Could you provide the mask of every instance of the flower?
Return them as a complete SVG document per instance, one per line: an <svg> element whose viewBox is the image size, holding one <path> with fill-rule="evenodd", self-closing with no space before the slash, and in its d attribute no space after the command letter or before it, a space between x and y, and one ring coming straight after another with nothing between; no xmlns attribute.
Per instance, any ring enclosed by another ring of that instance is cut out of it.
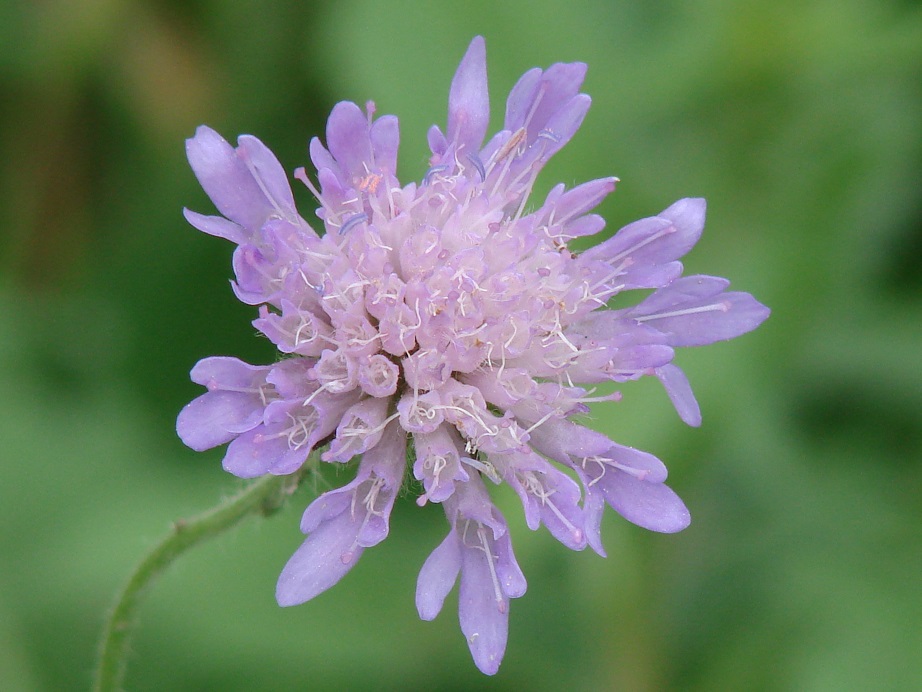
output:
<svg viewBox="0 0 922 692"><path fill-rule="evenodd" d="M542 166L576 133L591 102L579 89L587 67L577 62L526 71L508 96L503 129L483 145L489 118L484 40L474 38L450 86L447 129L430 128L431 165L421 182L401 186L395 176L399 134L395 116L374 117L374 104L337 103L328 121L325 146L315 137L309 145L319 190L301 168L294 173L317 197L323 233L319 235L297 212L287 177L274 155L254 136L240 136L236 149L204 125L186 143L191 167L222 216L184 212L194 228L235 242L233 290L242 302L260 307L254 325L286 356L274 365L254 366L229 357L205 358L192 369L192 379L209 390L182 409L176 426L183 442L199 451L229 442L223 468L240 477L295 473L315 449L323 462L341 465L360 457L355 480L312 501L300 524L307 538L282 570L276 596L282 606L304 603L338 582L364 552L388 536L390 512L409 472L423 487L417 504L440 503L450 524L449 535L421 567L416 604L422 619L434 619L460 574L459 621L477 667L488 675L497 672L506 646L509 602L526 591L504 517L491 501L486 484L508 483L520 497L529 528L542 525L571 550L589 546L604 556L599 524L606 504L635 524L658 532L676 532L688 526L690 513L666 484L666 468L655 456L612 441L576 421L592 401L620 399L620 394L593 397L586 385L657 376L685 423L700 425L700 412L684 373L673 363L674 349L732 338L758 327L770 311L748 294L728 291L726 279L683 275L680 261L702 233L706 208L703 199L682 199L655 216L635 221L583 254L568 249L570 239L600 232L605 221L590 211L615 188L615 177L554 189L537 205L529 197ZM633 308L607 309L608 299L628 289L654 289Z"/></svg>

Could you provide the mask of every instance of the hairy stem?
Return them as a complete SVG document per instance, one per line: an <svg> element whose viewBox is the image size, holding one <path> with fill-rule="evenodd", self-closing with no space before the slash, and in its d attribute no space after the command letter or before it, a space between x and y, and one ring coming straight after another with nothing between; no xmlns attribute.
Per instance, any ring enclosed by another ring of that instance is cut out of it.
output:
<svg viewBox="0 0 922 692"><path fill-rule="evenodd" d="M193 547L226 531L251 514L267 516L281 508L286 500L298 487L306 474L314 465L308 462L299 473L288 476L267 476L250 484L239 493L211 509L191 519L176 521L168 535L138 564L118 598L105 624L94 686L96 692L113 692L120 690L126 671L130 640L137 623L137 612L146 589L174 560Z"/></svg>

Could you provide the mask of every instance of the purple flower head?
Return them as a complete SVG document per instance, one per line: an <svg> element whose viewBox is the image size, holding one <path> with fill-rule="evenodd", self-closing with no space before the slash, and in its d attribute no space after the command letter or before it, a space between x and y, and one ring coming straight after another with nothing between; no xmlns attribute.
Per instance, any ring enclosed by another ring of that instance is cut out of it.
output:
<svg viewBox="0 0 922 692"><path fill-rule="evenodd" d="M399 133L394 116L375 117L374 106L339 103L329 118L325 140L309 143L317 184L301 168L294 173L318 199L319 234L296 211L288 179L275 157L255 138L243 135L235 148L204 125L186 144L191 167L223 217L185 212L193 227L235 242L233 289L243 302L260 307L253 323L285 356L274 365L252 366L232 358L206 358L193 369L191 379L209 389L181 411L176 428L184 443L199 451L229 442L223 467L239 477L295 473L315 450L323 462L342 465L359 458L355 480L314 500L300 524L307 538L282 571L276 592L280 605L302 604L338 582L366 550L386 538L395 497L411 473L422 489L417 504L441 503L451 529L423 566L417 584L417 606L422 619L433 619L460 575L459 617L476 666L489 675L497 672L506 646L509 600L523 595L527 586L512 551L508 529L486 486L507 483L520 498L528 527L543 525L565 546L604 553L599 528L605 504L637 525L667 534L687 527L690 513L666 484L666 468L655 456L617 443L577 422L590 403L621 398L593 396L592 384L655 376L662 382L682 421L700 425L700 411L684 374L674 363L675 349L733 338L758 327L770 311L748 294L728 291L726 279L683 275L680 260L700 238L706 205L702 199L682 199L655 216L633 222L582 255L567 249L571 239L600 232L605 221L590 211L616 186L614 177L553 189L542 203L530 197L541 167L577 132L591 100L578 91L587 68L579 62L529 70L507 98L504 128L485 141L489 115L484 40L474 38L450 86L447 129L430 128L431 164L419 183L401 185L395 176ZM632 308L607 310L608 299L630 288L653 290Z"/></svg>

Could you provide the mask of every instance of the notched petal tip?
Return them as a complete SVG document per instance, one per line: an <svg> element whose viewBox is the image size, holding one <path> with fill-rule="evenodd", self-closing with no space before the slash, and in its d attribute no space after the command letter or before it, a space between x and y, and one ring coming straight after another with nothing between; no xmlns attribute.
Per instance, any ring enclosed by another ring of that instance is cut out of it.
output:
<svg viewBox="0 0 922 692"><path fill-rule="evenodd" d="M227 142L214 129L206 125L202 124L197 126L193 136L186 139L185 142L187 151L196 146L202 146L211 141Z"/></svg>

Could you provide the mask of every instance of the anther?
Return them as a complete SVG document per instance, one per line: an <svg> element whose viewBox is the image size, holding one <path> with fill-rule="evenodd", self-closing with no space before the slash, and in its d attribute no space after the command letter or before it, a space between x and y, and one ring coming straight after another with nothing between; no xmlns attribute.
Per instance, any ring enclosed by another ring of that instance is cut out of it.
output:
<svg viewBox="0 0 922 692"><path fill-rule="evenodd" d="M367 221L368 216L363 212L352 216L343 224L339 230L339 234L344 234L350 229L358 224L362 222Z"/></svg>

